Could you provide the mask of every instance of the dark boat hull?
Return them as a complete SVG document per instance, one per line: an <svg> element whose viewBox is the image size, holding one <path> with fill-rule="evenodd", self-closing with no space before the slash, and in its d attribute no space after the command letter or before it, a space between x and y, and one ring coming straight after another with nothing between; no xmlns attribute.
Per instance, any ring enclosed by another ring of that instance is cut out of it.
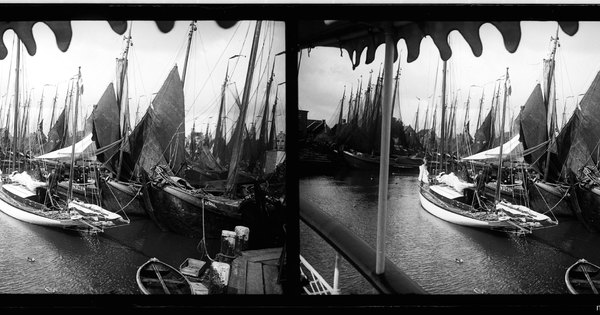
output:
<svg viewBox="0 0 600 315"><path fill-rule="evenodd" d="M580 185L575 185L572 193L574 198L572 198L572 205L578 217L584 224L589 229L600 232L600 190L597 188L590 189L583 187Z"/></svg>
<svg viewBox="0 0 600 315"><path fill-rule="evenodd" d="M344 151L344 159L348 165L349 165L353 168L367 170L379 170L380 166L380 157L363 156ZM410 164L405 164L401 162L397 162L392 158L390 158L389 169L395 171L418 171L418 168L422 161L416 162Z"/></svg>
<svg viewBox="0 0 600 315"><path fill-rule="evenodd" d="M180 234L193 238L212 237L219 237L222 230L232 230L238 225L242 225L242 216L239 210L241 200L236 200L232 201L211 196L202 197L193 195L185 190L175 187L167 186L159 187L154 184L148 184L148 204L145 204L146 207L151 207L156 219L161 225L174 232Z"/></svg>
<svg viewBox="0 0 600 315"><path fill-rule="evenodd" d="M127 215L144 216L148 216L141 196L142 192L140 190L142 185L120 182L101 179L100 182L102 201L106 209L115 212L120 211L122 208Z"/></svg>
<svg viewBox="0 0 600 315"><path fill-rule="evenodd" d="M573 217L575 216L570 203L570 192L567 191L569 187L563 187L551 184L529 182L528 187L531 208L539 212L543 213L549 210L551 210L554 215L564 217Z"/></svg>

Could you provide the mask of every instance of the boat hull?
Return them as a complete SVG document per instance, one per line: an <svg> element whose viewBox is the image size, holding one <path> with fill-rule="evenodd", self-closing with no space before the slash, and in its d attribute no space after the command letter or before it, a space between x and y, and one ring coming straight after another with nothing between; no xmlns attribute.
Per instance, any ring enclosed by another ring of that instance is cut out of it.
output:
<svg viewBox="0 0 600 315"><path fill-rule="evenodd" d="M128 215L143 216L148 216L141 196L142 192L140 190L142 185L109 180L100 179L100 184L102 201L105 208L110 211L117 212L122 209Z"/></svg>
<svg viewBox="0 0 600 315"><path fill-rule="evenodd" d="M65 228L83 228L86 226L82 223L65 217L66 218L59 219L60 214L56 214L57 219L49 217L50 213L57 211L46 211L46 216L35 213L43 213L45 210L40 207L35 207L17 200L3 189L0 189L0 211L18 220L32 224L50 227Z"/></svg>
<svg viewBox="0 0 600 315"><path fill-rule="evenodd" d="M570 194L567 189L558 185L539 182L531 182L528 186L531 208L539 212L543 213L551 210L554 215L564 217L573 217L575 216L570 203Z"/></svg>
<svg viewBox="0 0 600 315"><path fill-rule="evenodd" d="M136 281L141 292L147 295L169 294L173 295L175 294L188 295L193 294L192 285L180 272L173 267L155 258L152 258L138 268L136 275Z"/></svg>
<svg viewBox="0 0 600 315"><path fill-rule="evenodd" d="M193 238L212 237L219 237L222 230L232 230L238 225L242 224L242 216L239 210L241 200L236 200L232 201L214 196L196 196L182 189L169 186L157 187L154 183L148 186L148 195L146 207L151 207L156 219L161 225L174 232L180 234Z"/></svg>
<svg viewBox="0 0 600 315"><path fill-rule="evenodd" d="M431 214L445 221L459 225L494 230L514 230L515 227L504 221L486 221L477 219L466 215L467 210L454 205L448 200L444 200L437 196L429 189L427 185L423 185L420 189L420 199L422 207Z"/></svg>
<svg viewBox="0 0 600 315"><path fill-rule="evenodd" d="M353 168L367 170L379 170L380 166L380 161L379 157L360 156L347 151L343 151L345 162ZM421 160L417 161L412 161L409 163L397 162L392 158L390 158L389 166L390 170L399 171L418 171L418 168L422 162ZM406 158L401 161L403 161L411 158Z"/></svg>
<svg viewBox="0 0 600 315"><path fill-rule="evenodd" d="M566 270L565 275L565 282L570 293L575 294L598 294L598 290L600 289L600 267L587 261L584 259L580 259Z"/></svg>
<svg viewBox="0 0 600 315"><path fill-rule="evenodd" d="M597 188L588 189L579 185L575 185L572 193L573 195L572 205L576 213L578 213L578 217L588 228L597 232L600 232L600 190Z"/></svg>

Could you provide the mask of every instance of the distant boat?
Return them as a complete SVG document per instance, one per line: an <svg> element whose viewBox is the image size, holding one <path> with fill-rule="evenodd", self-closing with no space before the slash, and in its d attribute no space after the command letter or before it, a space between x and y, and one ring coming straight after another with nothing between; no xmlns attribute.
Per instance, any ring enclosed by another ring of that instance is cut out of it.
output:
<svg viewBox="0 0 600 315"><path fill-rule="evenodd" d="M147 295L163 294L172 295L180 294L181 295L191 295L193 292L190 282L175 268L155 258L152 258L138 268L136 275L136 280L141 292Z"/></svg>
<svg viewBox="0 0 600 315"><path fill-rule="evenodd" d="M352 152L344 150L343 152L345 161L353 168L362 169L366 170L371 169L379 170L380 158L379 156L368 155L360 152ZM406 170L417 170L420 164L422 164L422 159L403 156L391 156L389 163L389 169L399 171Z"/></svg>
<svg viewBox="0 0 600 315"><path fill-rule="evenodd" d="M569 267L565 273L565 282L571 294L599 294L598 290L600 289L600 267L591 263L584 259L580 259Z"/></svg>

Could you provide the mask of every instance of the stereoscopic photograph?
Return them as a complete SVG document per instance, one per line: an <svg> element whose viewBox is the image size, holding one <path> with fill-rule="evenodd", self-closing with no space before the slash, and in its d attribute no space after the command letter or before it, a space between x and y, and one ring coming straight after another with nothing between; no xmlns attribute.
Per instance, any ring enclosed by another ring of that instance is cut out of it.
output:
<svg viewBox="0 0 600 315"><path fill-rule="evenodd" d="M309 292L325 291L336 294L535 295L598 294L600 256L595 248L599 240L600 205L598 161L600 80L600 42L594 39L600 30L599 22L570 22L550 20L470 21L398 21L352 21L338 20L300 21L298 29L298 164L306 171L299 174L300 257L307 270L305 280L320 284Z"/></svg>
<svg viewBox="0 0 600 315"><path fill-rule="evenodd" d="M286 260L284 214L286 210L285 187L285 25L282 21L152 20L76 20L68 21L14 21L2 23L2 44L0 48L1 136L0 238L2 242L0 292L4 294L103 294L135 295L284 294Z"/></svg>

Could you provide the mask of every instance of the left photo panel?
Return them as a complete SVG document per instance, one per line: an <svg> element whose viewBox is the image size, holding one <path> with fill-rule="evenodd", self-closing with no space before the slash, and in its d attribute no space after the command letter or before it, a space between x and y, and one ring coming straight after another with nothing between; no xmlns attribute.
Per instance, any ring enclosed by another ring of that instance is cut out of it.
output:
<svg viewBox="0 0 600 315"><path fill-rule="evenodd" d="M53 294L202 295L287 294L286 214L285 22L268 20L219 21L215 20L140 20L118 21L96 20L60 21L14 21L1 23L0 60L0 242L0 268L28 272L3 272L0 281L0 294Z"/></svg>

